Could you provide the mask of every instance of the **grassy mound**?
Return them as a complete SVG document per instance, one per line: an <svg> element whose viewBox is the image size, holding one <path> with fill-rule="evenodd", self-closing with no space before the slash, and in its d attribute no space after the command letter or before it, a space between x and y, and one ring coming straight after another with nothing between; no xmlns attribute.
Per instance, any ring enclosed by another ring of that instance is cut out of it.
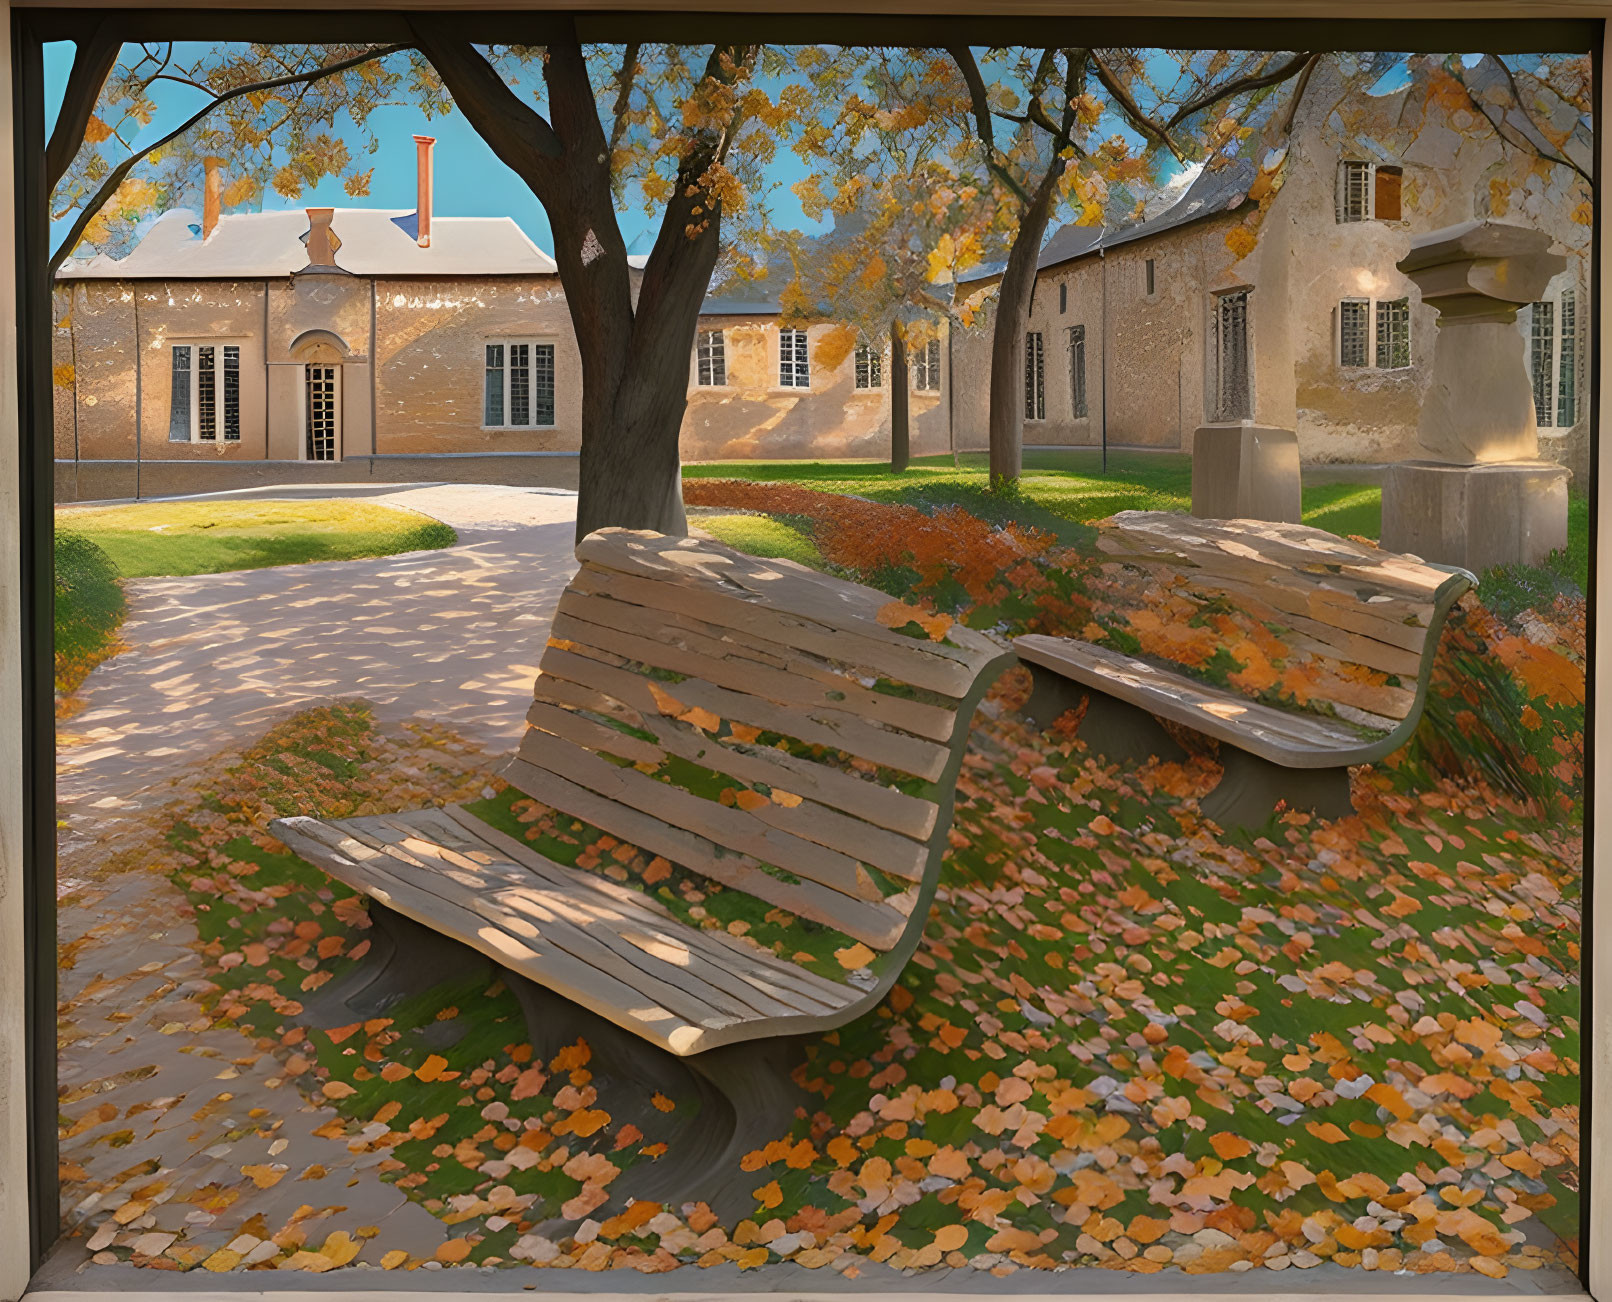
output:
<svg viewBox="0 0 1612 1302"><path fill-rule="evenodd" d="M359 500L320 500L316 501L204 501L158 502L73 510L60 513L61 520L76 533L90 537L107 554L123 577L183 576L320 561L366 558L451 546L458 538L452 527L411 511Z"/></svg>
<svg viewBox="0 0 1612 1302"><path fill-rule="evenodd" d="M55 541L55 681L58 694L71 694L94 666L117 650L116 631L126 614L126 605L113 561L97 543L79 533L60 533Z"/></svg>

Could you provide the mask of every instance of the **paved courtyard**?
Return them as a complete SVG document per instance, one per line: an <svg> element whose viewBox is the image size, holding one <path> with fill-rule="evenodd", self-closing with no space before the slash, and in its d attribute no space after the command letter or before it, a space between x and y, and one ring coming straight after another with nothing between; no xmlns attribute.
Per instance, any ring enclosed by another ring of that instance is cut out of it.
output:
<svg viewBox="0 0 1612 1302"><path fill-rule="evenodd" d="M120 632L129 649L97 668L81 688L82 707L60 731L58 791L67 846L113 811L147 807L168 797L172 782L198 761L261 734L271 723L311 701L358 695L374 703L382 721L426 714L495 749L518 737L553 606L571 574L575 497L569 493L472 485L437 485L366 496L370 500L420 511L455 527L460 541L452 548L394 556L185 577L130 580L125 585L131 614Z"/></svg>

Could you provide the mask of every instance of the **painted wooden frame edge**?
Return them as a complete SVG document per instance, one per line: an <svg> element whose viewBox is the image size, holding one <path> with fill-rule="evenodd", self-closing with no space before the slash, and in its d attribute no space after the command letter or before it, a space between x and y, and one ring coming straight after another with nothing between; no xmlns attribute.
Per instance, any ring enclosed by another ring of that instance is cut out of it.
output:
<svg viewBox="0 0 1612 1302"><path fill-rule="evenodd" d="M28 938L54 928L54 898L35 896L25 866L54 847L35 840L43 821L47 842L54 827L49 776L25 767L25 718L35 735L52 724L52 701L25 698L24 682L37 676L47 641L24 646L23 593L49 577L29 542L38 511L51 507L51 461L28 467L22 456L22 433L31 418L19 372L21 252L29 232L19 230L20 205L0 203L0 1302L14 1302L27 1287L36 1233L30 1207L29 1120L53 1122L53 1109L39 1118L28 1105L28 1002L53 1012L54 995L26 982ZM1612 848L1593 839L1595 807L1612 803L1612 777L1594 762L1604 741L1612 741L1612 715L1603 716L1595 684L1612 671L1612 652L1602 643L1592 611L1590 638L1592 669L1587 706L1591 712L1586 829L1592 848L1585 894L1582 1019L1590 1032L1583 1146L1589 1178L1583 1191L1586 1226L1598 1209L1612 1207L1612 956L1597 953L1612 935ZM1321 17L1473 19L1612 18L1612 0L1545 3L1503 0L1344 4L1341 0L1281 0L1274 5L1235 0L1212 6L1218 15L1256 18L1299 13ZM14 76L13 0L0 0L0 176L22 180L31 160L17 157L13 142L30 97ZM1608 232L1597 207L1592 272L1597 291L1597 346L1591 356L1592 449L1609 407L1601 382L1601 361L1612 335L1612 306L1600 290ZM285 1291L248 1288L184 1291L195 1302L271 1297L281 1302L320 1302L336 1295L353 1302L397 1296L392 1290ZM1612 489L1612 467L1592 453L1592 575L1596 609L1612 600L1612 568L1600 563L1603 538L1593 521L1602 488ZM1612 1302L1612 1251L1585 1235L1587 1295ZM1043 4L1011 5L1019 13L1112 15L1108 4L1050 0ZM1131 10L1198 20L1211 5L1182 0L1143 0ZM1612 96L1604 74L1600 79L1597 181L1612 150L1612 133L1605 129ZM98 1302L124 1296L120 1291L31 1293L40 1302ZM952 6L927 0L886 0L863 10L943 12ZM409 0L348 0L353 8L416 8ZM1222 1302L1264 1302L1278 1293L1213 1294ZM194 8L249 8L232 0L194 0ZM1428 1292L1372 1293L1382 1301L1424 1299ZM642 1294L589 1293L592 1302L625 1302ZM748 0L719 0L711 9L748 10ZM1612 48L1607 26L1598 52L1602 69ZM800 1302L859 1295L795 1293ZM1209 1296L1189 1290L1152 1294L1157 1297ZM683 1296L714 1299L721 1294L692 1289ZM670 15L682 6L649 3Z"/></svg>

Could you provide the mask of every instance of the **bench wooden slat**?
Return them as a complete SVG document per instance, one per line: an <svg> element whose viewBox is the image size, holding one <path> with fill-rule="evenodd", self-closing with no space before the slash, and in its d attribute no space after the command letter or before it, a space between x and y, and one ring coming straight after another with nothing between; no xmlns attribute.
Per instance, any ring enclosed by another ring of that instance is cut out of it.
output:
<svg viewBox="0 0 1612 1302"><path fill-rule="evenodd" d="M376 850L360 869L355 852L368 849L352 837L336 833L334 843L317 835L313 829L335 830L311 818L277 819L276 832L293 851L318 864L333 876L423 925L458 939L499 963L521 973L637 1035L681 1056L707 1046L708 1030L655 1003L642 992L552 946L513 935L490 923L468 907L468 897L444 898L427 888L430 873L409 880L376 861L388 858Z"/></svg>
<svg viewBox="0 0 1612 1302"><path fill-rule="evenodd" d="M955 698L965 695L976 675L965 662L929 651L937 644L890 633L888 637L872 638L803 617L791 611L771 609L752 601L748 596L685 590L635 574L584 569L573 582L579 592L615 596L638 605L667 612L684 612L704 621L785 646L794 646L832 660L862 665L872 672Z"/></svg>
<svg viewBox="0 0 1612 1302"><path fill-rule="evenodd" d="M828 925L879 950L895 946L906 924L906 913L896 905L904 897L895 895L881 902L861 900L810 880L787 882L770 875L749 855L727 851L702 836L596 792L517 756L506 762L504 775L514 786L549 805L722 884L747 893L794 914Z"/></svg>
<svg viewBox="0 0 1612 1302"><path fill-rule="evenodd" d="M545 768L610 799L682 827L716 844L868 902L883 898L878 887L856 859L766 824L737 806L727 806L649 776L632 767L619 767L586 749L554 735L530 730L519 747L518 755L530 764Z"/></svg>
<svg viewBox="0 0 1612 1302"><path fill-rule="evenodd" d="M681 936L687 928L655 897L592 874L584 874L565 868L456 805L437 810L421 810L415 817L437 831L440 823L458 827L465 836L481 842L549 882L576 891L590 891L606 897L622 908L624 915L653 934ZM706 954L712 963L806 1013L841 1007L858 992L799 967L754 944L717 929L701 929L700 939L713 947Z"/></svg>
<svg viewBox="0 0 1612 1302"><path fill-rule="evenodd" d="M607 693L643 714L662 712L655 693L674 699L689 709L700 707L721 718L780 734L808 744L827 746L851 756L932 781L940 777L950 756L946 747L836 711L805 711L779 706L764 698L727 690L690 678L677 682L660 682L592 655L584 645L574 642L571 649L550 646L542 657L541 672Z"/></svg>
<svg viewBox="0 0 1612 1302"><path fill-rule="evenodd" d="M1278 710L1225 691L1193 682L1181 675L1097 645L1041 635L1025 635L1014 642L1021 657L1207 735L1231 743L1278 763L1297 768L1325 768L1380 758L1376 738L1362 737L1358 731L1322 717Z"/></svg>
<svg viewBox="0 0 1612 1302"><path fill-rule="evenodd" d="M740 643L722 637L723 630L679 615L670 615L619 600L568 591L560 600L552 629L553 636L580 641L659 668L701 677L717 685L762 696L788 706L837 709L942 743L949 742L956 710L872 691L850 673L812 672L803 657L781 646L772 654L756 650L752 642Z"/></svg>
<svg viewBox="0 0 1612 1302"><path fill-rule="evenodd" d="M718 817L738 828L745 816L781 831L911 881L920 878L927 855L927 846L804 798L794 808L771 802L752 811L715 805ZM542 737L555 737L590 751L601 750L634 760L659 765L667 758L666 750L586 719L572 712L534 702L527 720L539 731L529 732L520 744L519 754L547 768L541 755ZM710 771L728 775L729 766L701 765ZM775 862L778 867L793 868L793 862ZM712 744L706 751L721 751L722 747Z"/></svg>
<svg viewBox="0 0 1612 1302"><path fill-rule="evenodd" d="M865 822L926 844L933 832L939 811L934 803L877 782L873 777L788 754L773 747L739 741L733 737L714 737L683 721L657 714L644 718L632 712L637 726L653 734L665 751L745 782L760 782L828 805ZM573 685L545 675L538 683L539 700L553 699L552 687ZM600 695L598 700L615 702Z"/></svg>
<svg viewBox="0 0 1612 1302"><path fill-rule="evenodd" d="M428 840L413 835L402 843L389 843L373 836L362 818L334 824L359 840L368 840L401 863L427 868L434 859L449 866L411 876L387 865L387 870L414 885L458 904L525 943L545 942L651 998L695 1027L717 1029L755 1016L758 1010L699 979L696 974L658 959L619 939L599 917L591 918L562 892L528 886L529 873L512 882L507 874L464 867L445 858Z"/></svg>
<svg viewBox="0 0 1612 1302"><path fill-rule="evenodd" d="M1155 511L1123 511L1104 523L1104 536L1142 546L1200 558L1216 571L1240 560L1266 566L1277 565L1301 572L1326 568L1375 587L1422 601L1430 601L1451 576L1449 570L1361 544L1304 525L1252 520L1220 521Z"/></svg>

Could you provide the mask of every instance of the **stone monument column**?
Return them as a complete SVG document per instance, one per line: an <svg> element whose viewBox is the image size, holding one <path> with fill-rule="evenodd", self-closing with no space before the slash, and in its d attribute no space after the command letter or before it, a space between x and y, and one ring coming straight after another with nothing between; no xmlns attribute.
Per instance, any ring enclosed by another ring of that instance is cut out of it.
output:
<svg viewBox="0 0 1612 1302"><path fill-rule="evenodd" d="M1538 458L1537 428L1524 340L1515 323L1519 308L1538 299L1566 263L1543 231L1480 219L1418 236L1398 268L1417 284L1423 301L1439 312L1431 379L1419 418L1416 459L1390 466L1384 485L1382 546L1477 572L1496 564L1535 563L1567 542L1567 468Z"/></svg>

